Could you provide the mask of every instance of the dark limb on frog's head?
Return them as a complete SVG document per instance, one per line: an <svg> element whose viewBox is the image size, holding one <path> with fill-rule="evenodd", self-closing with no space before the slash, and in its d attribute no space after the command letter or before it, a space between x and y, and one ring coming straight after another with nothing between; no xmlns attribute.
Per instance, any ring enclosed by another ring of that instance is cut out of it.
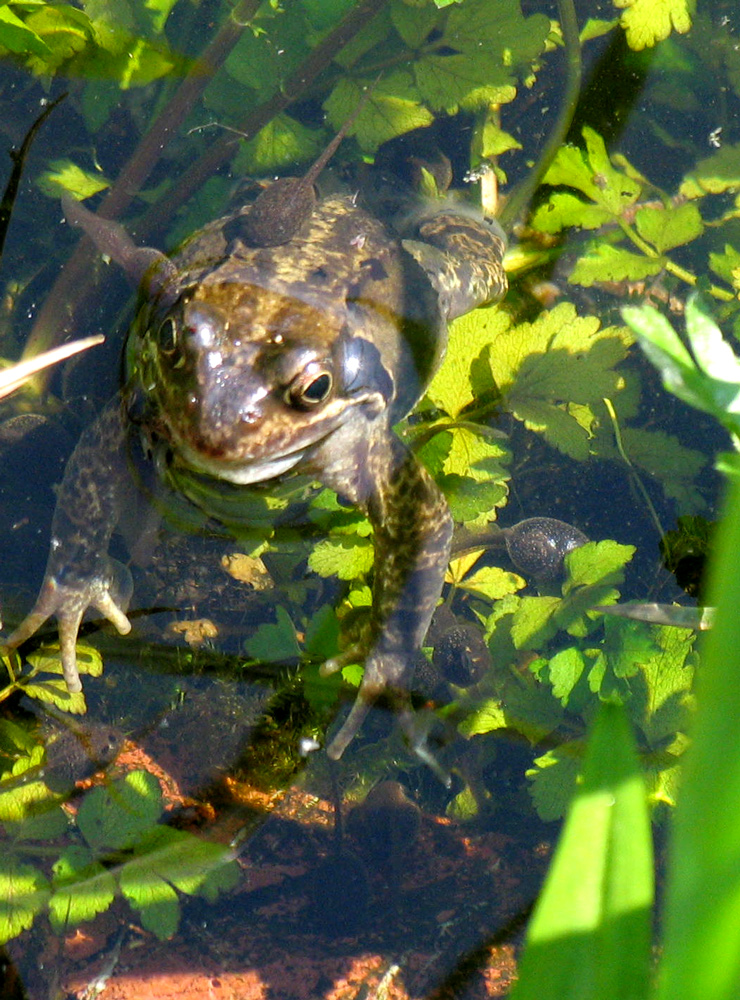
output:
<svg viewBox="0 0 740 1000"><path fill-rule="evenodd" d="M374 85L368 88L353 112L302 178L289 177L276 179L260 194L242 220L241 233L249 245L256 247L273 247L288 243L301 229L313 212L316 202L314 186L319 176L362 111L374 89Z"/></svg>

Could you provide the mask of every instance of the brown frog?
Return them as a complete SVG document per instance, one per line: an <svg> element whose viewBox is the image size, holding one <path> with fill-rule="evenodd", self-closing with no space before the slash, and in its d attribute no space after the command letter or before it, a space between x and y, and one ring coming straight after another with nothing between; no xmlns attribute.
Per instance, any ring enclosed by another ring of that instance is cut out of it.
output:
<svg viewBox="0 0 740 1000"><path fill-rule="evenodd" d="M471 208L436 203L421 206L395 227L378 220L355 196L333 195L316 200L282 180L281 198L270 194L200 229L170 258L156 250L136 247L122 228L67 200L64 206L68 220L82 227L102 251L122 266L141 291L133 329L135 372L122 393L84 434L70 460L59 493L45 578L36 606L6 642L6 649L20 646L52 614L58 619L63 669L69 691L81 690L74 647L82 615L92 606L126 634L131 626L116 592L108 545L126 499L127 453L131 436L145 434L152 452L166 453L174 464L234 484L259 483L296 472L307 473L365 512L373 525L376 556L371 630L366 647L349 651L324 665L327 674L361 658L365 675L353 709L327 750L337 759L357 731L372 702L385 690L402 700L414 659L441 592L453 528L446 502L431 477L391 430L418 401L444 354L448 321L505 293L504 236L499 226Z"/></svg>

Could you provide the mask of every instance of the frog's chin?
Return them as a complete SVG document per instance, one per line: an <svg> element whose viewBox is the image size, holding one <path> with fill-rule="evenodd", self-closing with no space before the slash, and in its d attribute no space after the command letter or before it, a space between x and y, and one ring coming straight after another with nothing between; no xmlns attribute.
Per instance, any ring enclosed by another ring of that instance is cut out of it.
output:
<svg viewBox="0 0 740 1000"><path fill-rule="evenodd" d="M185 448L180 450L180 456L188 466L197 471L238 485L246 485L263 482L280 476L292 470L304 457L306 449L297 450L285 455L268 459L241 464L210 459L190 449Z"/></svg>

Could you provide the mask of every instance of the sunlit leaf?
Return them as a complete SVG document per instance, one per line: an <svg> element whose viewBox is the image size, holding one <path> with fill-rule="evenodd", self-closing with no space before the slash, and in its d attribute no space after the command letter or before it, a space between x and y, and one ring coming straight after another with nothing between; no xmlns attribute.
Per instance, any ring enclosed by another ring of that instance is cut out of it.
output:
<svg viewBox="0 0 740 1000"><path fill-rule="evenodd" d="M86 795L78 813L77 820L80 831L89 846L95 849L124 849L129 847L158 821L162 808L160 787L156 778L146 771L134 771L107 786L94 788Z"/></svg>
<svg viewBox="0 0 740 1000"><path fill-rule="evenodd" d="M88 848L79 846L70 846L63 851L53 866L53 892L49 902L49 913L52 924L57 931L63 931L82 922L91 920L109 907L115 898L116 886L114 876L98 862L94 860Z"/></svg>
<svg viewBox="0 0 740 1000"><path fill-rule="evenodd" d="M659 274L666 262L664 257L649 257L631 252L623 248L601 243L596 245L585 255L578 259L568 279L572 283L590 287L598 282L606 282L639 281L645 278Z"/></svg>
<svg viewBox="0 0 740 1000"><path fill-rule="evenodd" d="M0 6L0 45L14 53L33 53L41 57L51 54L51 51L42 38L32 30L6 5Z"/></svg>
<svg viewBox="0 0 740 1000"><path fill-rule="evenodd" d="M341 579L349 580L365 574L373 567L373 545L367 538L353 535L324 538L316 544L308 560L309 568L321 576L337 576Z"/></svg>
<svg viewBox="0 0 740 1000"><path fill-rule="evenodd" d="M615 7L626 8L620 19L620 23L625 30L629 46L636 51L652 46L668 37L672 30L682 33L688 32L691 26L689 0L614 0Z"/></svg>
<svg viewBox="0 0 740 1000"><path fill-rule="evenodd" d="M39 869L23 863L9 853L0 858L0 943L6 942L31 926L36 915L40 913L46 904L49 893L47 880Z"/></svg>
<svg viewBox="0 0 740 1000"><path fill-rule="evenodd" d="M49 197L58 198L64 192L71 194L78 200L83 200L109 187L110 183L99 171L89 171L82 168L68 159L58 159L50 162L48 168L39 175L36 181L37 186Z"/></svg>
<svg viewBox="0 0 740 1000"><path fill-rule="evenodd" d="M381 144L410 130L430 125L434 119L432 113L418 101L418 93L407 70L398 70L381 79L374 88L373 92L360 112L350 130L364 150L372 152ZM331 123L337 130L348 119L358 106L365 92L356 82L346 78L341 78L323 105Z"/></svg>
<svg viewBox="0 0 740 1000"><path fill-rule="evenodd" d="M704 228L699 210L693 202L687 202L671 208L647 206L640 208L636 214L635 223L639 234L656 248L660 254L677 246L685 244L701 236Z"/></svg>

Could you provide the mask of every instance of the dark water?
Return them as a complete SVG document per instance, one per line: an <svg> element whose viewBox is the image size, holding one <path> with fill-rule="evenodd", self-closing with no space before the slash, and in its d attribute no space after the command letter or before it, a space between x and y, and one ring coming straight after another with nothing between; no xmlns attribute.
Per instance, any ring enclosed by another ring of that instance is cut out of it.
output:
<svg viewBox="0 0 740 1000"><path fill-rule="evenodd" d="M450 789L406 747L388 709L379 705L336 769L304 742L319 744L354 692L318 678L318 659L336 650L336 615L349 584L311 572L306 562L315 544L347 514L319 514L309 485L289 482L265 490L221 492L218 521L181 499L158 529L143 500L129 510L111 550L133 577L132 635L123 639L91 622L81 637L103 653L104 675L84 679L88 716L72 732L37 698L14 694L2 702L0 750L7 768L48 742L46 767L89 778L91 752L69 753L69 745L90 746L103 774L94 791L76 784L66 825L28 828L3 816L10 860L45 893L60 886L70 851L117 881L108 898L97 883L82 882L95 904L82 922L56 913L51 927L43 899L3 934L19 979L7 978L7 996L78 991L105 968L124 997L126 976L198 975L193 997L228 982L245 996L372 996L385 975L393 996L503 996L512 958L558 828L536 814L525 772L548 749L582 740L593 705L576 700L565 710L544 707L543 678L529 672L528 653L494 637L492 666L477 645L494 604L459 590L450 606L462 642L449 654L477 685L467 697L446 680L419 674L415 706L430 727L433 756L452 777ZM55 488L80 432L119 386L132 297L118 270L91 253L70 278L69 264L79 238L38 182L55 162L66 159L113 182L142 157L148 129L170 102L187 71L198 82L203 46L228 19L224 5L178 2L161 36L139 4L132 4L129 47L154 67L164 44L175 69L144 85L120 89L115 74L125 72L122 39L107 78L89 49L42 82L21 59L0 61L0 146L17 149L48 98L70 93L43 126L27 158L1 264L0 357L16 361L30 337L106 334L106 345L54 372L42 397L24 391L0 404L0 597L5 629L18 623L34 601L46 560ZM263 11L258 33L228 36L234 52L189 104L146 175L125 192L124 225L166 250L242 196L246 176L300 173L332 134L321 107L343 79L373 82L414 101L414 85L392 75L423 60L443 36L438 60L456 53L442 13L396 3L380 13L350 62L310 59L348 6L304 3L287 14ZM521 420L505 400L484 419L503 435L506 497L498 517L507 526L533 516L570 522L593 540L611 539L637 548L619 588L622 600L693 601L661 562L659 539L686 514L713 520L720 485L710 463L727 442L711 421L670 397L635 346L620 365L619 425L669 437L704 456L684 477L621 460L604 410L591 455L576 460ZM732 139L738 99L729 70L707 70L707 45L725 53L740 28L733 10L716 3L691 33L633 53L619 29L584 46L584 80L568 138L578 144L587 125L648 178L640 202L673 195L698 162ZM665 272L641 282L578 287L566 280L591 233L575 231L553 242L525 231L521 245L540 254L528 271L512 273L506 308L517 322L534 321L543 307L566 301L609 327L629 296L682 302L690 288ZM430 99L438 120L375 150L347 138L335 159L335 180L354 185L363 154L409 180L409 159L439 146L452 163L454 188L477 190L464 180L482 111L444 115ZM512 187L526 180L552 129L563 98L564 56L557 50L542 57L534 82L501 110L502 126L524 147L500 159ZM292 87L291 122L317 133L301 164L251 168L235 131L258 123L251 112L275 99L275 80ZM532 694L530 722L467 739L455 729L471 703L510 688L512 675ZM669 251L681 266L708 281L707 253L720 253L735 231L730 221L714 234ZM151 895L125 894L127 863L147 857L160 830L184 839L141 880ZM190 882L180 868L198 838L225 846L205 883ZM106 810L121 825L129 808L140 818L130 837L92 834ZM502 83L485 3L467 1L491 50L491 82ZM127 737L117 763L95 755L100 727ZM258 551L244 580L223 572L222 557ZM705 218L720 219L728 207L721 194L701 206ZM578 18L615 16L605 5L581 5ZM432 711L458 698L457 715L432 722ZM202 176L177 195L193 164L203 164ZM385 780L385 797L354 805ZM530 3L525 14L558 16L545 6ZM338 800L349 821L338 826L332 810ZM501 547L488 560L511 568ZM78 923L91 943L72 942ZM218 144L224 144L221 160L206 168ZM578 404L578 392L554 403ZM429 643L443 645L441 625Z"/></svg>

